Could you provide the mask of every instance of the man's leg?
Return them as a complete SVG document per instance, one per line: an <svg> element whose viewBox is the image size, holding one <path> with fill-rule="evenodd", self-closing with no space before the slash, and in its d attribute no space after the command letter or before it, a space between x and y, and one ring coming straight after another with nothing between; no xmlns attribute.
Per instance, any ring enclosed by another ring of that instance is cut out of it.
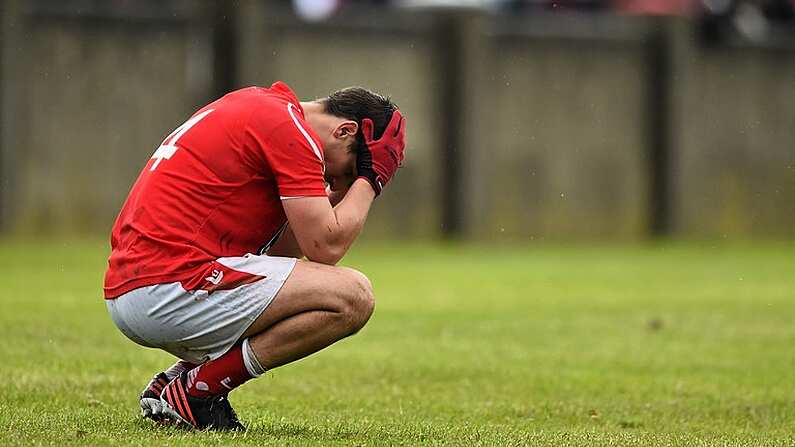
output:
<svg viewBox="0 0 795 447"><path fill-rule="evenodd" d="M374 301L371 284L362 273L343 267L334 267L306 261L299 261L268 308L259 316L242 337L248 343L238 343L223 355L188 372L184 386L184 394L199 398L207 398L225 393L263 372L304 357L356 332L367 322L374 308ZM181 397L183 390L175 390Z"/></svg>
<svg viewBox="0 0 795 447"><path fill-rule="evenodd" d="M194 368L199 365L194 363L183 360L179 360L173 364L173 365L163 372L163 373L169 381L178 376L183 372Z"/></svg>
<svg viewBox="0 0 795 447"><path fill-rule="evenodd" d="M339 340L355 333L364 326L371 316L375 304L372 287L366 276L355 270L343 267L334 267L316 263L302 261L297 263L291 275L268 308L244 334L243 338L249 338L249 343L260 364L266 369L272 369L302 358L326 347Z"/></svg>

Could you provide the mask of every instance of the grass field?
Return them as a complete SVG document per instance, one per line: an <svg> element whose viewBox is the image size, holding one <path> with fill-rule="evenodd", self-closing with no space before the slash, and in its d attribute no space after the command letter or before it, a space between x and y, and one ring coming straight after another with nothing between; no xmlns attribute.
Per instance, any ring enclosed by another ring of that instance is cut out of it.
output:
<svg viewBox="0 0 795 447"><path fill-rule="evenodd" d="M536 245L497 249L408 244L356 247L344 263L362 269L374 282L378 305L373 319L361 333L303 361L276 370L234 392L230 398L249 429L245 434L201 433L153 426L138 417L137 394L153 373L173 362L169 355L135 346L114 329L99 295L106 253L103 242L6 243L0 243L0 302L0 445L444 445L702 445L795 446L795 244L604 246L579 247Z"/></svg>

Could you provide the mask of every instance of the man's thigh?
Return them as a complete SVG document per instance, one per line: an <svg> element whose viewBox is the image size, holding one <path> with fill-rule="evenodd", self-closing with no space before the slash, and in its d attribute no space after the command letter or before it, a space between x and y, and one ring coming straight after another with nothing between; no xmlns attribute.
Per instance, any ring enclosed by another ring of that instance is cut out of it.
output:
<svg viewBox="0 0 795 447"><path fill-rule="evenodd" d="M108 308L115 323L127 337L144 346L160 348L188 361L199 363L220 356L236 343L252 323L263 313L291 273L296 259L249 255L242 257L219 258L216 262L219 274L207 278L206 288L186 288L179 282L142 287L113 300L108 300Z"/></svg>
<svg viewBox="0 0 795 447"><path fill-rule="evenodd" d="M243 336L245 338L261 332L278 322L304 312L317 310L335 312L345 311L353 306L358 306L361 299L372 299L372 287L366 276L360 272L350 268L326 265L309 261L299 260L290 275L265 311L254 322L248 329Z"/></svg>

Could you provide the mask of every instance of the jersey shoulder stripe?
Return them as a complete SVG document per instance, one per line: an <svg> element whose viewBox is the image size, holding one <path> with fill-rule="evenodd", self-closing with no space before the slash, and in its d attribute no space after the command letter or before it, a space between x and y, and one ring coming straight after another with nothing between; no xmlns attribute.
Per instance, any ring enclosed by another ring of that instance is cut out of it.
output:
<svg viewBox="0 0 795 447"><path fill-rule="evenodd" d="M324 160L317 145L314 140L303 127L300 122L297 118L293 110L295 107L292 103L288 103L287 108L288 108L288 112L291 117L293 122L300 132L305 138L316 155L321 162Z"/></svg>

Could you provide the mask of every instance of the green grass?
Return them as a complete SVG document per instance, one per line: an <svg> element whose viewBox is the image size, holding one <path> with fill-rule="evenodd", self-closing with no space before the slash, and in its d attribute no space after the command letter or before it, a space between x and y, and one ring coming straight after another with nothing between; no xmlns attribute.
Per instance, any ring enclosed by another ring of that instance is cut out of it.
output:
<svg viewBox="0 0 795 447"><path fill-rule="evenodd" d="M367 272L375 285L378 305L374 317L361 333L309 358L274 371L231 394L232 401L249 429L245 434L198 433L152 426L137 416L137 393L153 373L172 363L170 355L140 347L122 337L109 320L100 293L106 250L103 242L22 243L0 242L0 341L0 445L438 445L771 445L795 445L795 244L588 246L463 247L410 244L357 246L344 263Z"/></svg>

